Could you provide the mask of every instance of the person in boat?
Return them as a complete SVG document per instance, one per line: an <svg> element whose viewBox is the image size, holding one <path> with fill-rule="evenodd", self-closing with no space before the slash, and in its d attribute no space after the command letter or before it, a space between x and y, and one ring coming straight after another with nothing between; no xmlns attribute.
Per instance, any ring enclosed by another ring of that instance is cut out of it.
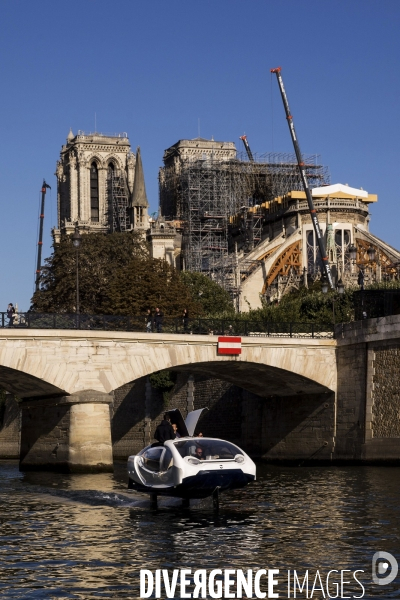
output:
<svg viewBox="0 0 400 600"><path fill-rule="evenodd" d="M204 449L199 446L198 445L195 449L194 453L194 457L195 457L200 460L205 460L205 458L203 450Z"/></svg>
<svg viewBox="0 0 400 600"><path fill-rule="evenodd" d="M172 423L172 427L174 431L175 435L176 440L177 439L181 437L181 435L179 434L177 425L174 423Z"/></svg>
<svg viewBox="0 0 400 600"><path fill-rule="evenodd" d="M163 419L156 429L154 434L154 438L162 445L166 441L175 439L175 433L170 421L170 417L168 413L165 413Z"/></svg>

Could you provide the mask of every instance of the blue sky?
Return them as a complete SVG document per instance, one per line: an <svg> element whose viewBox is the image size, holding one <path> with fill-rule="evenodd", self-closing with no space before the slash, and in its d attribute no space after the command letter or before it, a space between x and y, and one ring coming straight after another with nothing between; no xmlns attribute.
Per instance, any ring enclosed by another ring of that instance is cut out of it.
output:
<svg viewBox="0 0 400 600"><path fill-rule="evenodd" d="M200 0L107 0L71 0L67 3L50 1L2 0L0 24L0 129L2 140L0 148L2 276L0 290L0 311L11 301L27 311L33 291L40 191L43 178L53 187L46 197L44 257L51 253L51 229L56 223L56 190L55 165L69 129L93 131L96 117L98 132L127 132L133 149L141 148L151 212L158 210L157 175L164 149L180 139L197 137L200 119L200 136L239 143L238 137L246 132L253 152L293 152L275 76L271 80L270 69L280 65L302 151L321 155L322 162L329 167L332 183L346 183L378 194L379 202L372 208L371 231L399 248L399 130L398 103L400 96L400 0Z"/></svg>

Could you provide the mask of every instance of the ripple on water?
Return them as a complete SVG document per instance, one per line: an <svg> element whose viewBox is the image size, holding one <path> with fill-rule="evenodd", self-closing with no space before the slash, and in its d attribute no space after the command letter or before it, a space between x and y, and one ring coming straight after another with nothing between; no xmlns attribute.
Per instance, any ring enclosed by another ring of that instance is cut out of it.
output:
<svg viewBox="0 0 400 600"><path fill-rule="evenodd" d="M397 482L400 470L368 467L330 468L283 468L260 466L256 485L223 495L220 514L215 517L209 500L195 502L190 510L182 510L177 499L161 499L159 511L152 511L147 497L126 490L124 473L92 475L21 474L14 463L0 463L0 594L2 598L79 598L138 598L139 569L212 568L253 569L273 567L283 569L364 569L370 571L370 560L375 550L386 550L397 555L400 532L400 487ZM376 589L371 597L396 598L396 583L383 589Z"/></svg>

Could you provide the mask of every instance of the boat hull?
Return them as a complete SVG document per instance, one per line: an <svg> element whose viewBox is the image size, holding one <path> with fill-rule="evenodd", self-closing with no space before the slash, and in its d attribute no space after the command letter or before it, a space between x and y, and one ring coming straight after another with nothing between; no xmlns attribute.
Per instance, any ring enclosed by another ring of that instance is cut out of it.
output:
<svg viewBox="0 0 400 600"><path fill-rule="evenodd" d="M255 479L254 475L244 473L239 469L226 469L223 471L214 470L210 471L202 471L196 475L185 477L180 484L176 486L164 487L146 486L138 483L130 479L128 487L141 492L172 497L177 497L187 499L201 499L211 496L217 487L221 491L231 490L244 487Z"/></svg>

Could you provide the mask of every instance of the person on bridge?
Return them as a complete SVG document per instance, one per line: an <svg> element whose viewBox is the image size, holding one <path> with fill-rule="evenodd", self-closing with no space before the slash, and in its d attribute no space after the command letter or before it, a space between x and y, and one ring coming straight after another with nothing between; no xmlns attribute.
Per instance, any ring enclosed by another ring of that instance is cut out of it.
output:
<svg viewBox="0 0 400 600"><path fill-rule="evenodd" d="M145 318L146 328L146 332L150 334L152 330L153 318L152 314L150 309L148 309Z"/></svg>
<svg viewBox="0 0 400 600"><path fill-rule="evenodd" d="M157 333L161 333L162 331L163 318L164 316L163 312L158 308L156 308L154 317L154 321L156 328Z"/></svg>
<svg viewBox="0 0 400 600"><path fill-rule="evenodd" d="M189 318L189 314L188 309L185 308L183 312L183 327L184 333L187 333L188 331Z"/></svg>
<svg viewBox="0 0 400 600"><path fill-rule="evenodd" d="M166 441L175 439L175 434L172 426L170 421L170 417L168 413L165 413L163 419L156 429L154 434L154 438L162 445Z"/></svg>
<svg viewBox="0 0 400 600"><path fill-rule="evenodd" d="M7 309L7 317L9 320L8 325L9 327L13 326L14 319L15 309L12 303L9 303Z"/></svg>

